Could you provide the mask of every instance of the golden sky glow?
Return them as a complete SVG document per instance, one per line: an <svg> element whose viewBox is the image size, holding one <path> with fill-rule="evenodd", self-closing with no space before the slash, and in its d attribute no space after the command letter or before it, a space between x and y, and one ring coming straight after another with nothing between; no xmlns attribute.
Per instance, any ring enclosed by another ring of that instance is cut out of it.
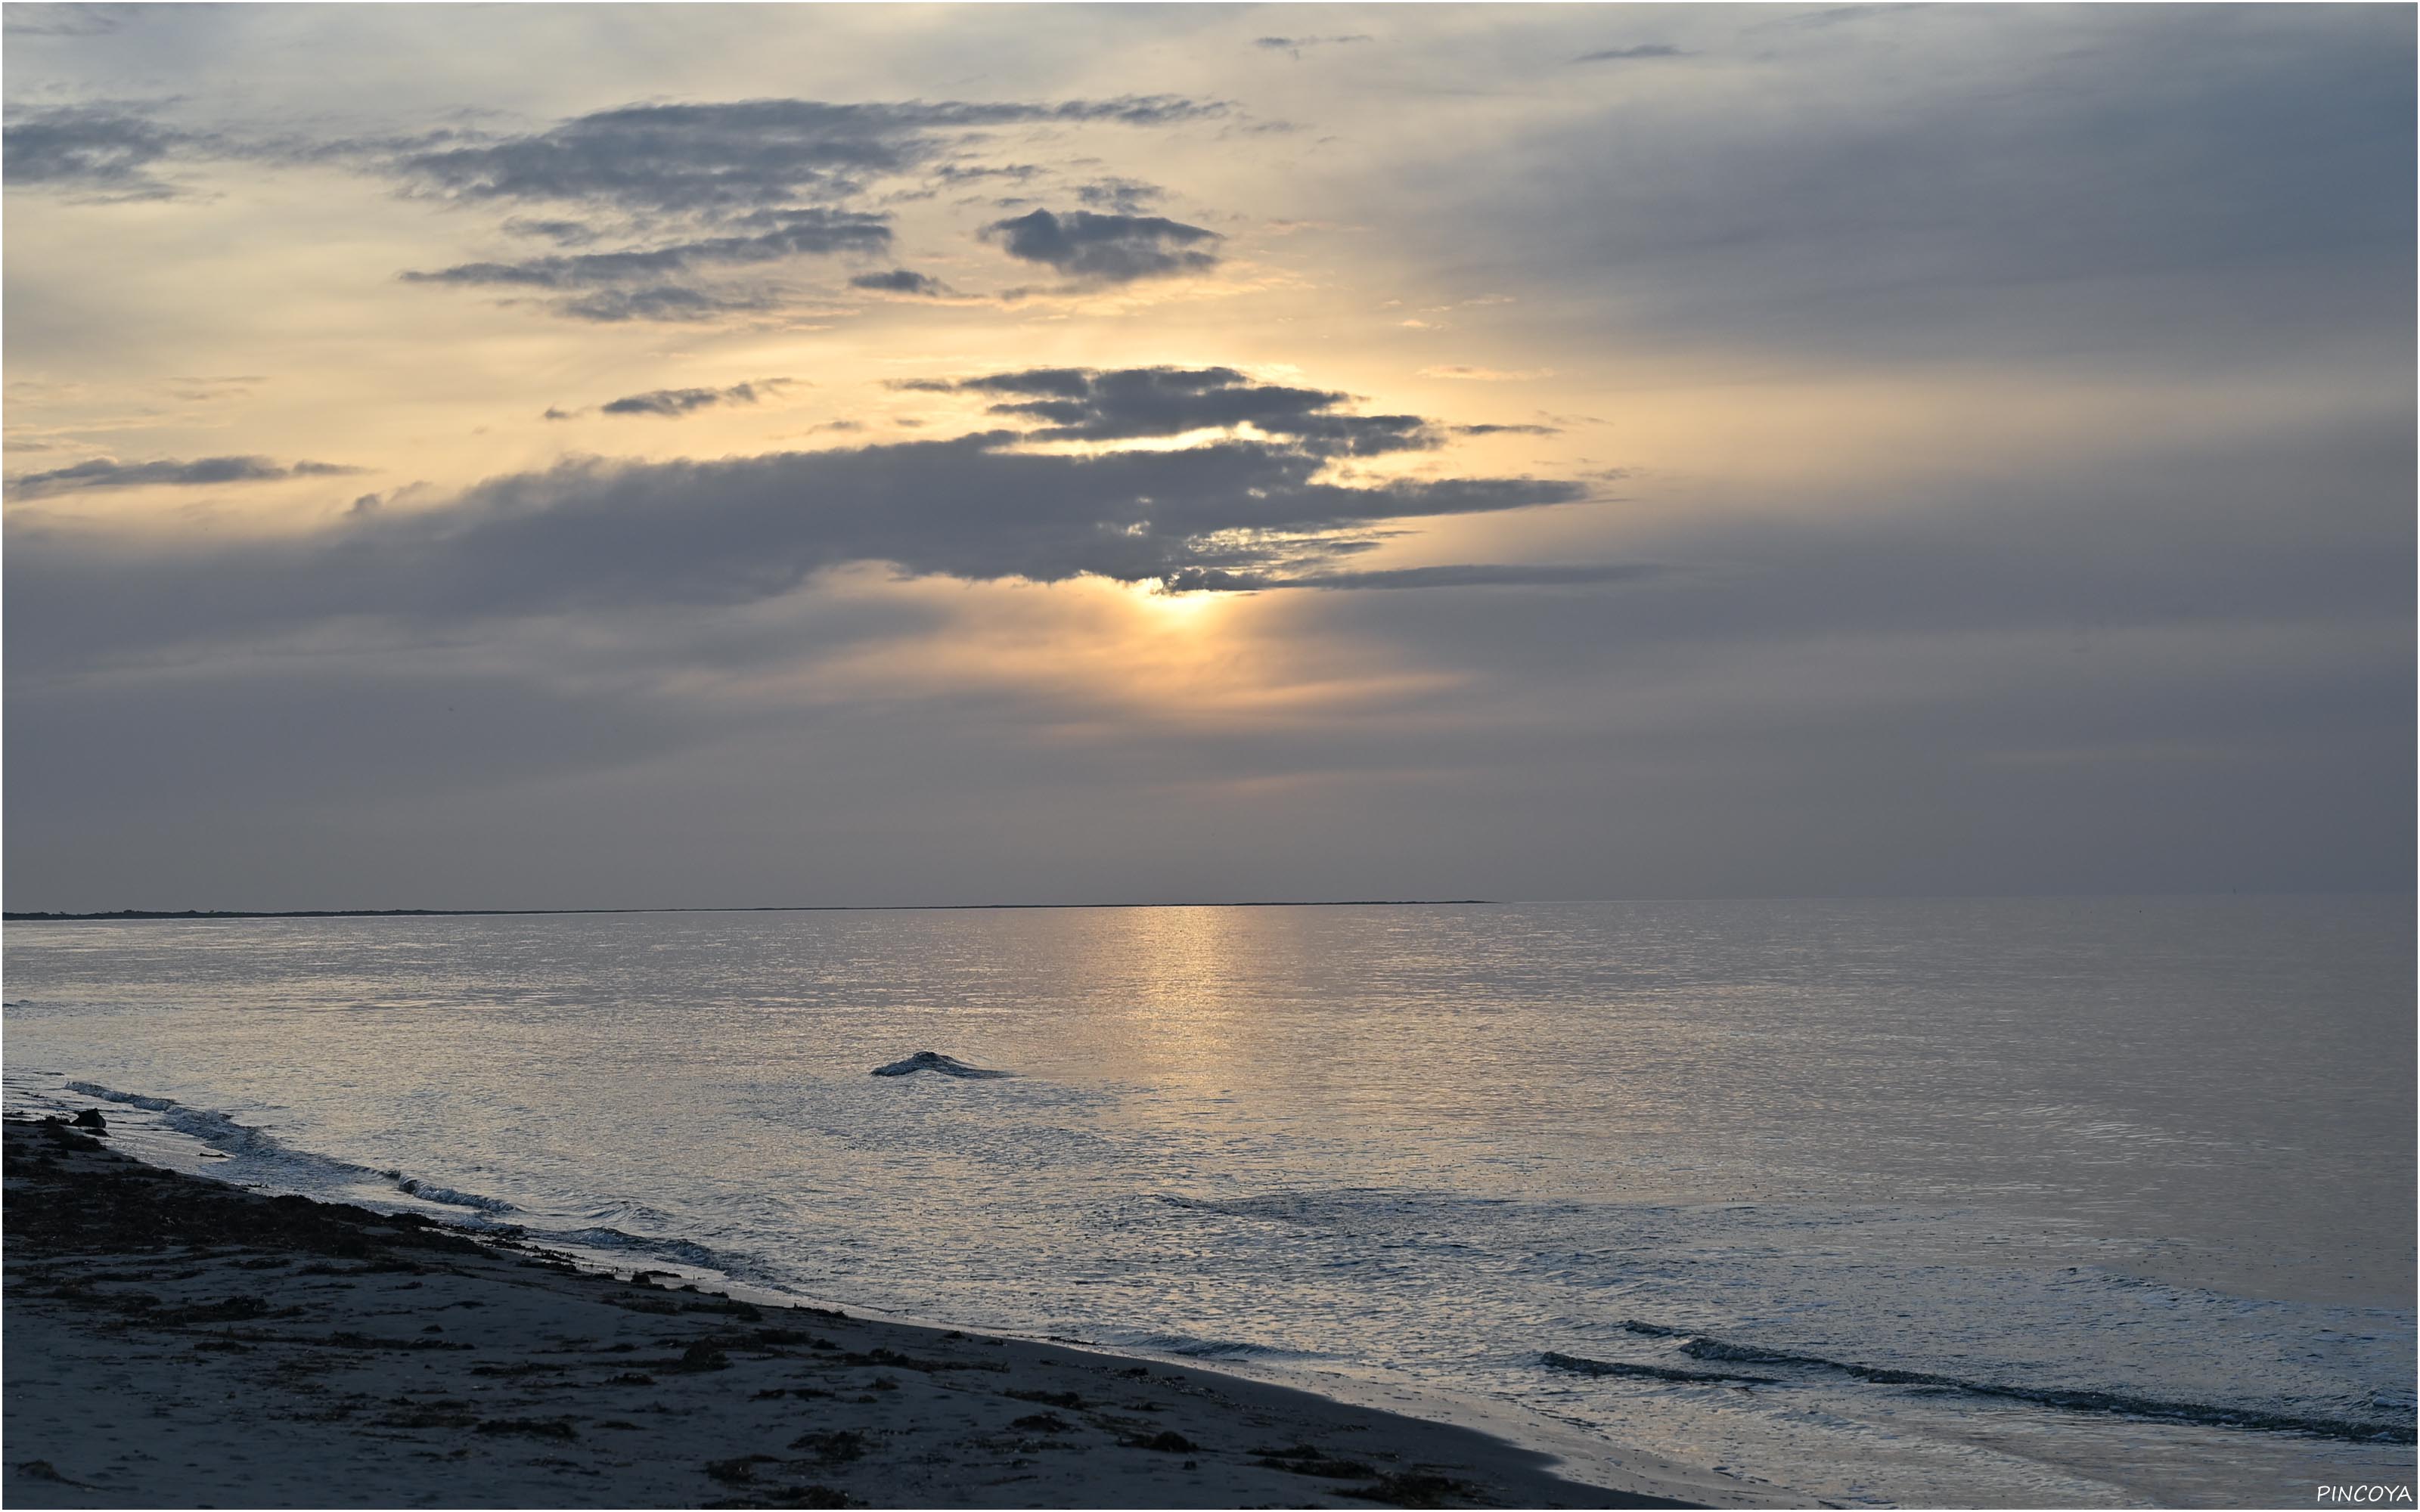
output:
<svg viewBox="0 0 2420 1512"><path fill-rule="evenodd" d="M509 847L521 887L651 899L661 856L680 896L863 898L1976 889L2376 881L2384 859L2350 798L2402 769L2409 733L2378 715L2408 622L2410 374L2410 13L2382 9L1676 7L8 7L6 429L12 753L54 808L12 811L17 875L114 904L220 883L167 853L251 836L236 890L461 903L489 851ZM2218 842L2203 819L2256 793L2292 793L2291 816ZM2184 797L2147 799L2144 751L2198 751ZM621 814L708 811L693 845ZM885 850L872 814L915 828L954 828Z"/></svg>

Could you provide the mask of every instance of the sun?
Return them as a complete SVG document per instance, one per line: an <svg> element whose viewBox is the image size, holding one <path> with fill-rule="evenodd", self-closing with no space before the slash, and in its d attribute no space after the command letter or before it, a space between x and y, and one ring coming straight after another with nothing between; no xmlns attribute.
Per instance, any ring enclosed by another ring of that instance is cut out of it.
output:
<svg viewBox="0 0 2420 1512"><path fill-rule="evenodd" d="M1219 594L1208 591L1171 592L1157 583L1146 582L1126 585L1126 592L1142 606L1155 623L1171 627L1197 625L1207 621Z"/></svg>

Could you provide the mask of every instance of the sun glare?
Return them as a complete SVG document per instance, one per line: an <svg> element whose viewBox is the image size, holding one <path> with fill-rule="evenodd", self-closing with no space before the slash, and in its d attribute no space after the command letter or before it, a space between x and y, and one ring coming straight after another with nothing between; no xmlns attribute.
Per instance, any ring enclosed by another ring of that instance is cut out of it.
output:
<svg viewBox="0 0 2420 1512"><path fill-rule="evenodd" d="M1191 626L1205 623L1219 594L1210 592L1173 593L1155 583L1129 585L1127 592L1149 610L1156 621L1164 625Z"/></svg>

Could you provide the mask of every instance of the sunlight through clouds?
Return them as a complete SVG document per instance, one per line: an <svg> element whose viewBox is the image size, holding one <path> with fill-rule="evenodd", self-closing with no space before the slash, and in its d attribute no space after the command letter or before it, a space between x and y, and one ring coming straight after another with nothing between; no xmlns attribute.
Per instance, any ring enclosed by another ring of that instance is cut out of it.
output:
<svg viewBox="0 0 2420 1512"><path fill-rule="evenodd" d="M196 855L243 856L247 887L323 863L312 834L384 792L415 806L388 884L409 892L478 874L504 786L601 769L672 787L760 740L825 754L717 782L733 822L791 825L799 852L875 864L845 776L949 749L999 825L1043 823L1019 795L1078 769L1103 825L1151 823L1168 844L1089 860L1087 893L1252 894L1251 849L1319 835L1336 890L1365 892L1354 836L1417 837L1436 802L1473 817L1413 867L1440 894L2019 887L2054 873L2119 888L2382 878L2406 788L2412 380L2410 15L2383 8L1881 8L1813 21L1781 8L1388 7L1265 14L1224 8L131 7L97 23L12 29L7 84L8 753L41 807L12 809L8 859L72 903L198 885ZM169 856L128 814L209 785L224 813ZM2294 817L2257 830L2201 823L2260 794ZM1016 891L932 858L933 896ZM418 710L466 712L433 760ZM2124 752L2215 752L2169 771ZM308 758L266 731L322 730Z"/></svg>

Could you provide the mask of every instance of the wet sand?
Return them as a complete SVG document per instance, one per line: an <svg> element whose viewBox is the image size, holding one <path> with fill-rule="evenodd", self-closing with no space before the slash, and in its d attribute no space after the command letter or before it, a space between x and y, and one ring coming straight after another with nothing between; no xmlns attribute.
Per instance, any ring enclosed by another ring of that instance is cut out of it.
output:
<svg viewBox="0 0 2420 1512"><path fill-rule="evenodd" d="M1630 1491L1557 1478L1549 1458L1489 1436L1217 1373L1039 1343L855 1318L831 1309L763 1306L656 1277L587 1272L531 1245L473 1238L421 1218L258 1194L141 1164L63 1124L6 1125L5 1501L14 1506L1675 1506L1651 1490L1699 1493L1654 1470L1609 1473Z"/></svg>

